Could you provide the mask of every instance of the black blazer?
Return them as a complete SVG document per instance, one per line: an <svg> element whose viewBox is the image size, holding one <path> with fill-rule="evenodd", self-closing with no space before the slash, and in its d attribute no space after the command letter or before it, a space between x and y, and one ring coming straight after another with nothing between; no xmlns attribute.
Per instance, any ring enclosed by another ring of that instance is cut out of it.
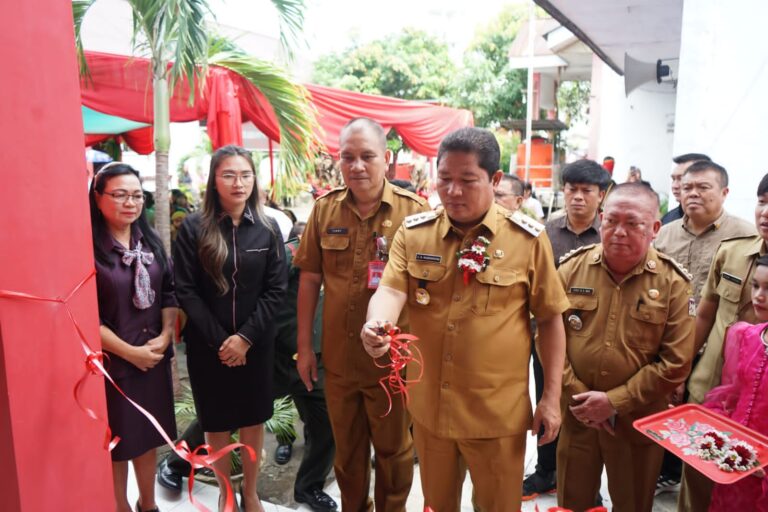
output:
<svg viewBox="0 0 768 512"><path fill-rule="evenodd" d="M229 285L229 291L221 296L212 279L202 267L198 255L198 241L201 228L201 213L194 213L186 218L177 236L174 254L174 262L177 299L189 318L183 332L185 342L191 345L206 345L216 351L231 334L238 334L250 342L256 350L265 344L273 345L276 330L274 319L277 309L281 306L287 286L287 273L284 248L279 228L273 219L266 218L272 227L273 233L247 207L239 226L234 226L230 217L224 215L218 223L229 251L223 266L223 274Z"/></svg>

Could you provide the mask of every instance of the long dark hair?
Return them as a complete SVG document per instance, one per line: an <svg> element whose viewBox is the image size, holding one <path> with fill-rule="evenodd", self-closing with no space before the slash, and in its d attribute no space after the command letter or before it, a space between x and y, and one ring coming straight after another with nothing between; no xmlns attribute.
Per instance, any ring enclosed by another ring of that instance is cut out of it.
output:
<svg viewBox="0 0 768 512"><path fill-rule="evenodd" d="M97 206L95 198L95 193L103 194L108 181L116 176L127 175L133 175L140 180L139 173L129 165L121 162L114 162L103 167L93 178L89 191L89 199L94 255L96 260L100 263L110 267L114 266L109 258L107 253L102 246L101 241L108 229L103 216ZM164 272L167 266L167 256L162 243L158 235L150 226L146 217L145 208L142 207L141 213L135 222L142 232L144 241L160 264Z"/></svg>
<svg viewBox="0 0 768 512"><path fill-rule="evenodd" d="M238 156L243 157L248 163L251 169L256 173L255 165L251 153L242 147L234 145L228 145L218 149L212 156L201 215L201 229L198 244L198 254L202 267L212 279L218 290L223 295L229 291L229 284L223 274L223 266L228 254L228 249L219 225L221 218L225 215L216 188L216 180L215 171L226 158ZM259 193L257 176L254 176L254 186L251 194L247 199L246 205L263 225L274 235L274 228L270 220L266 218L258 199Z"/></svg>

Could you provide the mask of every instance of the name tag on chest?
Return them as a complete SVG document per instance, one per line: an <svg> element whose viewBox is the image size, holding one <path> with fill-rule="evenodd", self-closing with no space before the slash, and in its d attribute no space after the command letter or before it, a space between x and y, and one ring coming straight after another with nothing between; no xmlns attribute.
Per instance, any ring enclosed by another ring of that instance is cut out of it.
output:
<svg viewBox="0 0 768 512"><path fill-rule="evenodd" d="M722 278L735 284L740 285L743 283L742 279L738 277L728 273L724 272L721 273Z"/></svg>
<svg viewBox="0 0 768 512"><path fill-rule="evenodd" d="M434 255L421 253L417 253L416 256L416 260L419 261L425 261L437 263L441 263L442 259L443 258L439 255Z"/></svg>
<svg viewBox="0 0 768 512"><path fill-rule="evenodd" d="M344 227L331 227L327 228L327 234L331 234L342 235L348 234L348 228Z"/></svg>

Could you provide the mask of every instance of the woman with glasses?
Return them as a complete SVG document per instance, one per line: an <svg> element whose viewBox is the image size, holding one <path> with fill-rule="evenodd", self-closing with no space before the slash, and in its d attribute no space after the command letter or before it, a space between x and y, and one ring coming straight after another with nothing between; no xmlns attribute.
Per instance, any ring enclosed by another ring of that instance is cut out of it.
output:
<svg viewBox="0 0 768 512"><path fill-rule="evenodd" d="M196 411L208 444L216 451L230 443L230 431L239 430L239 441L253 448L257 459L252 462L246 452L242 453L244 480L241 489L244 509L250 512L263 511L257 495L257 478L264 433L263 423L272 416L272 381L275 328L274 316L288 284L282 239L275 221L265 216L259 202L252 156L244 148L229 145L221 148L213 154L202 210L187 217L177 235L174 255L177 293L181 306L189 318L183 332L187 348L187 362ZM219 510L223 510L225 486L229 483L230 461L225 457L214 463L220 488Z"/></svg>
<svg viewBox="0 0 768 512"><path fill-rule="evenodd" d="M145 198L137 171L127 164L114 162L102 168L93 179L89 194L102 346L109 356L108 370L120 388L131 398L154 415L170 438L176 437L170 360L173 352L171 344L177 311L172 268L158 235L149 227L143 208ZM107 382L106 393L109 422L112 434L121 438L112 452L114 489L118 512L132 511L126 493L129 460L133 462L139 493L135 511L142 512L156 511L154 485L156 458L155 449L164 443L162 437L146 418Z"/></svg>

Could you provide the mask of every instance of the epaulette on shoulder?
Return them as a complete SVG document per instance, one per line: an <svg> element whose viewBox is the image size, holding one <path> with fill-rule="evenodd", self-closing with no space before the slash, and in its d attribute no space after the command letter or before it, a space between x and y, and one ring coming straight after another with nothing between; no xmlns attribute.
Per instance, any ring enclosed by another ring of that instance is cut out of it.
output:
<svg viewBox="0 0 768 512"><path fill-rule="evenodd" d="M434 210L429 210L429 211L413 214L405 217L403 223L406 229L410 229L437 219L440 213Z"/></svg>
<svg viewBox="0 0 768 512"><path fill-rule="evenodd" d="M760 235L756 234L747 234L743 235L739 235L726 238L722 240L721 239L721 244L727 242L742 240L749 239L761 238Z"/></svg>
<svg viewBox="0 0 768 512"><path fill-rule="evenodd" d="M347 189L347 187L342 185L342 186L335 187L329 190L321 196L316 199L316 202L329 200Z"/></svg>
<svg viewBox="0 0 768 512"><path fill-rule="evenodd" d="M559 259L559 264L561 265L570 259L582 253L586 252L590 250L596 246L596 244L588 244L574 249L563 255Z"/></svg>
<svg viewBox="0 0 768 512"><path fill-rule="evenodd" d="M661 252L657 252L660 259L664 260L670 263L673 268L683 277L689 282L693 280L693 276L683 265L678 262L672 257L668 255Z"/></svg>
<svg viewBox="0 0 768 512"><path fill-rule="evenodd" d="M535 237L538 237L545 228L545 226L537 221L517 211L513 212L510 212L505 215L507 219Z"/></svg>
<svg viewBox="0 0 768 512"><path fill-rule="evenodd" d="M392 188L394 193L401 196L407 197L417 202L421 205L427 204L425 199L417 194L397 186L393 184Z"/></svg>

